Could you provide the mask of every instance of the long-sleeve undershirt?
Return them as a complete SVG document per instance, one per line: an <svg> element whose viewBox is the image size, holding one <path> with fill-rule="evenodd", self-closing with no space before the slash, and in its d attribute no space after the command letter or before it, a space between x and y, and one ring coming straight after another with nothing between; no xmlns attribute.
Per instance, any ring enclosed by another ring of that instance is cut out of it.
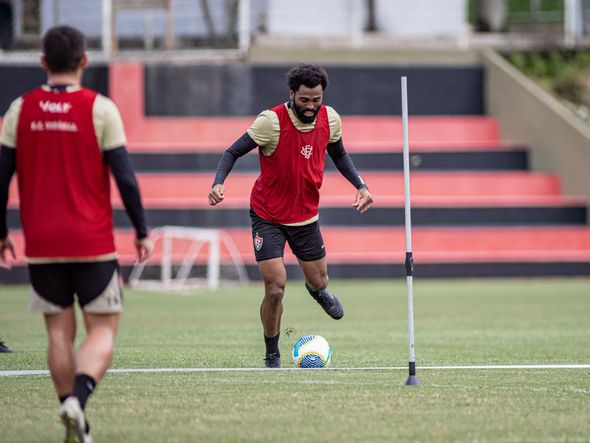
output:
<svg viewBox="0 0 590 443"><path fill-rule="evenodd" d="M124 147L120 147L103 152L104 157L110 167L120 193L126 211L135 229L137 238L140 239L147 237L147 227L139 189L128 152Z"/></svg>
<svg viewBox="0 0 590 443"><path fill-rule="evenodd" d="M106 161L109 165L118 187L124 206L135 229L137 238L141 239L147 237L147 229L143 207L141 201L139 188L135 177L129 156L124 146L106 151L103 154ZM9 189L11 179L16 169L16 150L5 146L1 146L0 151L0 239L6 238L8 232L6 218Z"/></svg>
<svg viewBox="0 0 590 443"><path fill-rule="evenodd" d="M232 144L222 155L218 163L213 185L223 184L238 158L248 153L257 147L256 142L252 139L248 133L244 133L241 137ZM358 173L355 168L351 158L345 149L341 138L336 142L328 144L327 151L340 173L357 189L367 187Z"/></svg>
<svg viewBox="0 0 590 443"><path fill-rule="evenodd" d="M15 149L2 145L0 148L0 239L5 239L8 233L6 217L9 192L9 187L11 179L14 174L16 167L16 156Z"/></svg>

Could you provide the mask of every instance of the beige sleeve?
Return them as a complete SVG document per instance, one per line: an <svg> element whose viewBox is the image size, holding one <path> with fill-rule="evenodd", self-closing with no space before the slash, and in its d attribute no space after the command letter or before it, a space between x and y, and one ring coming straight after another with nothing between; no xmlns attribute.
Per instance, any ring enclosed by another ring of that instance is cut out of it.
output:
<svg viewBox="0 0 590 443"><path fill-rule="evenodd" d="M121 117L118 109L114 103L108 98L102 95L98 94L93 105L93 122L98 143L101 151L105 151L119 147L124 146L127 142Z"/></svg>
<svg viewBox="0 0 590 443"><path fill-rule="evenodd" d="M338 141L342 136L342 123L340 115L330 106L326 106L328 116L330 131L330 138L329 143L333 143Z"/></svg>
<svg viewBox="0 0 590 443"><path fill-rule="evenodd" d="M278 117L275 111L267 110L259 114L253 123L247 131L248 135L255 141L262 153L266 156L268 156L272 154L278 145L280 136L280 126Z"/></svg>
<svg viewBox="0 0 590 443"><path fill-rule="evenodd" d="M3 119L2 128L0 135L0 144L4 145L15 149L16 145L17 127L23 101L21 96L12 102Z"/></svg>

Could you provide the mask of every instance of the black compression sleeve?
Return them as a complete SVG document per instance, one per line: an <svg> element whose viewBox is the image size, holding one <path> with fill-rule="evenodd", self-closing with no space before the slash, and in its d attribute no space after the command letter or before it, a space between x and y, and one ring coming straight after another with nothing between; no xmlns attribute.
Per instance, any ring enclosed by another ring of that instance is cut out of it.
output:
<svg viewBox="0 0 590 443"><path fill-rule="evenodd" d="M104 158L110 167L120 193L124 206L131 221L135 229L137 238L140 239L147 237L147 230L144 211L141 201L140 192L129 156L127 151L124 147L120 147L104 152Z"/></svg>
<svg viewBox="0 0 590 443"><path fill-rule="evenodd" d="M256 148L257 146L256 142L245 132L241 137L232 144L222 155L217 166L216 175L212 186L219 184L223 184L228 174L229 174L238 158L246 154Z"/></svg>
<svg viewBox="0 0 590 443"><path fill-rule="evenodd" d="M342 140L341 138L336 142L328 144L327 151L339 171L356 189L367 188L367 187L358 173L349 155L344 148Z"/></svg>
<svg viewBox="0 0 590 443"><path fill-rule="evenodd" d="M9 194L9 185L16 168L16 154L15 149L2 145L0 148L0 239L4 239L8 234L7 224L6 219L8 198Z"/></svg>

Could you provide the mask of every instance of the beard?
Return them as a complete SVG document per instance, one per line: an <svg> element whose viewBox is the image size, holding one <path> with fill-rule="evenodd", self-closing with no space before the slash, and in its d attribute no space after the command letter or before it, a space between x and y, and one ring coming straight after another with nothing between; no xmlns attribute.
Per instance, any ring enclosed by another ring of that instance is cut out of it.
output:
<svg viewBox="0 0 590 443"><path fill-rule="evenodd" d="M313 115L309 116L308 116L303 113L308 112L312 110L298 107L293 101L292 103L292 107L295 113L301 122L307 124L313 123L316 118L319 108L317 109L313 109Z"/></svg>

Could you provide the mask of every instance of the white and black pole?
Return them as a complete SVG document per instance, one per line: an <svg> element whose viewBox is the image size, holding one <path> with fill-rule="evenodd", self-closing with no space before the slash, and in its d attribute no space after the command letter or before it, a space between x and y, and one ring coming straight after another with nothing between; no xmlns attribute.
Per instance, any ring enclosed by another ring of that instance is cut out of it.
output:
<svg viewBox="0 0 590 443"><path fill-rule="evenodd" d="M414 347L414 325L413 302L413 270L414 266L412 253L411 230L410 180L409 144L408 127L408 110L407 87L407 77L403 76L401 78L402 106L403 147L404 194L405 210L405 226L406 246L405 267L406 271L407 289L408 324L409 332L409 377L404 385L419 385L419 381L416 375L415 350Z"/></svg>

